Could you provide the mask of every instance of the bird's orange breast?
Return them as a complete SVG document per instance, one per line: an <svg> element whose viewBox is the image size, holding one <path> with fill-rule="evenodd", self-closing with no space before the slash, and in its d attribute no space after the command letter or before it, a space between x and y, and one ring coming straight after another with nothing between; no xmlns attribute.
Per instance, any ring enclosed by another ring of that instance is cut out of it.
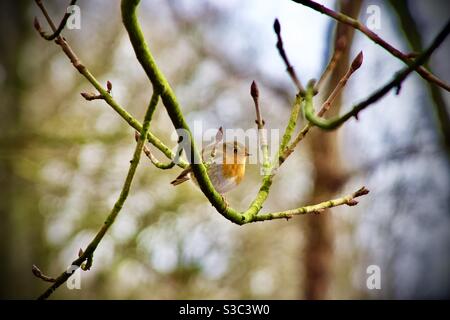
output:
<svg viewBox="0 0 450 320"><path fill-rule="evenodd" d="M236 183L239 184L242 180L244 176L245 172L245 164L241 164L237 163L239 164L222 164L222 173L225 178L235 178Z"/></svg>

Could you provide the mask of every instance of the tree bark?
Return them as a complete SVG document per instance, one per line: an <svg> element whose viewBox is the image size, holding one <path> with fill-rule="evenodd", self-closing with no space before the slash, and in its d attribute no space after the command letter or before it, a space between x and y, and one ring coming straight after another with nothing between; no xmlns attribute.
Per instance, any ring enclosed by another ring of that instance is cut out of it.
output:
<svg viewBox="0 0 450 320"><path fill-rule="evenodd" d="M30 5L28 1L16 1L12 2L1 2L0 7L0 28L2 32L0 36L0 63L5 73L5 79L1 87L2 97L2 107L0 111L0 125L2 136L0 143L0 272L0 298L27 298L33 285L29 280L34 280L31 273L31 268L33 257L39 254L34 246L38 244L41 231L39 217L36 206L36 194L33 186L17 174L17 168L24 151L25 145L30 141L19 141L18 136L27 130L23 126L23 98L27 85L27 80L19 72L24 54L25 44L33 29L26 11ZM33 214L28 213L34 210Z"/></svg>
<svg viewBox="0 0 450 320"><path fill-rule="evenodd" d="M333 242L332 217L327 211L319 215L307 216L303 222L306 241L302 257L304 264L305 275L303 283L303 295L305 299L313 300L326 299L327 297L332 270L333 248ZM311 145L312 157L315 166L314 189L310 202L314 203L332 196L340 189L344 181L344 173L339 154L336 131L325 132L315 128L311 133L309 137ZM351 45L354 33L354 29L339 23L335 31L334 42L342 35L346 35L347 45L339 62L330 77L328 84L324 88L325 96L329 95L349 67ZM352 17L357 17L361 8L362 0L354 1L342 0L338 3L340 7L338 10ZM336 99L327 117L332 116L339 112L341 101L341 94ZM331 44L330 48L335 47Z"/></svg>

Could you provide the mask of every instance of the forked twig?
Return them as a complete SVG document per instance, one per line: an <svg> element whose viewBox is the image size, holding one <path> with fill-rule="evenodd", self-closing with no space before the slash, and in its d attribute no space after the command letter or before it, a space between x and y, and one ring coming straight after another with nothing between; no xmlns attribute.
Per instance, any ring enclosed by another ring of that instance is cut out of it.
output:
<svg viewBox="0 0 450 320"><path fill-rule="evenodd" d="M137 131L141 131L142 127L141 123L138 121L121 106L116 102L108 92L109 88L104 88L99 82L90 72L71 48L67 40L60 36L58 36L54 42L59 45L63 51L70 60L72 64L97 90L102 97L103 100L116 112L132 127ZM147 137L148 141L161 151L167 158L172 159L176 156L169 147L164 144L161 140L149 131ZM43 1L36 0L37 4L43 13L48 23L51 27L53 31L56 31L56 27L42 2ZM35 28L42 37L42 30L37 18L35 16L34 23ZM181 159L177 165L184 169L189 164L187 163Z"/></svg>
<svg viewBox="0 0 450 320"><path fill-rule="evenodd" d="M337 96L342 90L351 76L355 71L359 69L363 61L363 55L362 50L356 57L353 61L350 67L343 77L340 80L329 96L323 104L321 108L317 114L317 116L322 117L329 109Z"/></svg>
<svg viewBox="0 0 450 320"><path fill-rule="evenodd" d="M430 46L417 58L416 58L412 64L396 73L392 80L371 94L368 98L357 104L349 111L340 117L331 118L326 120L315 115L313 106L312 105L313 88L307 88L307 91L305 101L305 116L310 122L324 130L332 130L337 128L352 117L357 118L360 111L361 111L385 96L391 89L397 88L397 92L402 83L408 76L412 72L421 65L425 63L431 55L440 45L443 42L450 32L450 19L445 26L435 38Z"/></svg>
<svg viewBox="0 0 450 320"><path fill-rule="evenodd" d="M260 214L256 217L256 221L263 221L282 218L289 219L293 216L298 215L307 214L322 213L325 209L343 205L354 206L358 204L358 202L355 198L363 196L368 194L369 192L368 188L363 187L353 193L343 197L323 202L316 205L305 206L295 209L278 212L264 214Z"/></svg>
<svg viewBox="0 0 450 320"><path fill-rule="evenodd" d="M177 161L181 155L183 150L179 145L179 147L176 153L176 157L170 161L166 163L160 161L154 156L149 148L145 145L143 147L143 151L144 153L154 166L158 168L158 169L167 170L172 168L176 165ZM140 137L140 133L137 131L135 131L135 140L138 141Z"/></svg>
<svg viewBox="0 0 450 320"><path fill-rule="evenodd" d="M348 25L360 31L373 41L409 66L414 62L410 59L410 55L403 53L388 43L362 23L361 22L346 15L340 12L336 12L329 8L310 0L291 0L328 16L340 22ZM447 91L450 91L450 84L446 83L434 75L429 71L420 65L420 67L413 69L418 73L426 80L434 83Z"/></svg>

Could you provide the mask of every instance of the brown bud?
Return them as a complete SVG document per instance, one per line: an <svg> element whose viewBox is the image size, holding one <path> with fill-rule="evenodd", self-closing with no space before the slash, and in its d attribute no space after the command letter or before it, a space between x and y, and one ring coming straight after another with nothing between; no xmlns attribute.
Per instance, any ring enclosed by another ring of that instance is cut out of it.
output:
<svg viewBox="0 0 450 320"><path fill-rule="evenodd" d="M280 24L278 19L276 18L274 22L273 29L274 27L274 30L277 35L280 34L281 28Z"/></svg>
<svg viewBox="0 0 450 320"><path fill-rule="evenodd" d="M353 61L351 65L351 70L353 71L357 71L355 70L359 69L363 62L363 53L361 50L359 53Z"/></svg>
<svg viewBox="0 0 450 320"><path fill-rule="evenodd" d="M80 93L82 97L89 101L96 99L96 98L95 94L92 93L82 92Z"/></svg>
<svg viewBox="0 0 450 320"><path fill-rule="evenodd" d="M81 257L83 254L84 253L82 249L80 248L78 253L78 257Z"/></svg>
<svg viewBox="0 0 450 320"><path fill-rule="evenodd" d="M354 206L358 204L358 201L354 199L352 199L348 201L347 204L349 206Z"/></svg>
<svg viewBox="0 0 450 320"><path fill-rule="evenodd" d="M34 19L34 28L38 31L40 32L41 31L41 27L39 22L36 16Z"/></svg>
<svg viewBox="0 0 450 320"><path fill-rule="evenodd" d="M40 277L42 274L39 268L35 265L33 265L32 268L32 272L35 276Z"/></svg>
<svg viewBox="0 0 450 320"><path fill-rule="evenodd" d="M356 192L354 196L357 197L365 195L369 193L369 190L365 187L363 187L357 191Z"/></svg>
<svg viewBox="0 0 450 320"><path fill-rule="evenodd" d="M252 81L251 88L250 92L252 97L255 99L257 99L259 96L259 91L257 85L255 81Z"/></svg>
<svg viewBox="0 0 450 320"><path fill-rule="evenodd" d="M108 79L107 83L107 87L108 93L110 93L112 89L112 84Z"/></svg>

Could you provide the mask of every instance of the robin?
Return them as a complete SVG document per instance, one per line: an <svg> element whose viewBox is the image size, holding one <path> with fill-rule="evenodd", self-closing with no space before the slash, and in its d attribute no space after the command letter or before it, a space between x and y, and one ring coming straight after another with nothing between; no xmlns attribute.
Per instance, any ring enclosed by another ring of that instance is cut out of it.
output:
<svg viewBox="0 0 450 320"><path fill-rule="evenodd" d="M205 147L202 151L202 158L206 165L208 175L215 189L221 194L228 192L234 188L242 182L245 172L246 161L249 155L246 147L235 140L234 142L215 143ZM177 178L170 183L175 186L176 186L190 179L196 184L198 185L191 168L193 167L189 166L183 170Z"/></svg>

